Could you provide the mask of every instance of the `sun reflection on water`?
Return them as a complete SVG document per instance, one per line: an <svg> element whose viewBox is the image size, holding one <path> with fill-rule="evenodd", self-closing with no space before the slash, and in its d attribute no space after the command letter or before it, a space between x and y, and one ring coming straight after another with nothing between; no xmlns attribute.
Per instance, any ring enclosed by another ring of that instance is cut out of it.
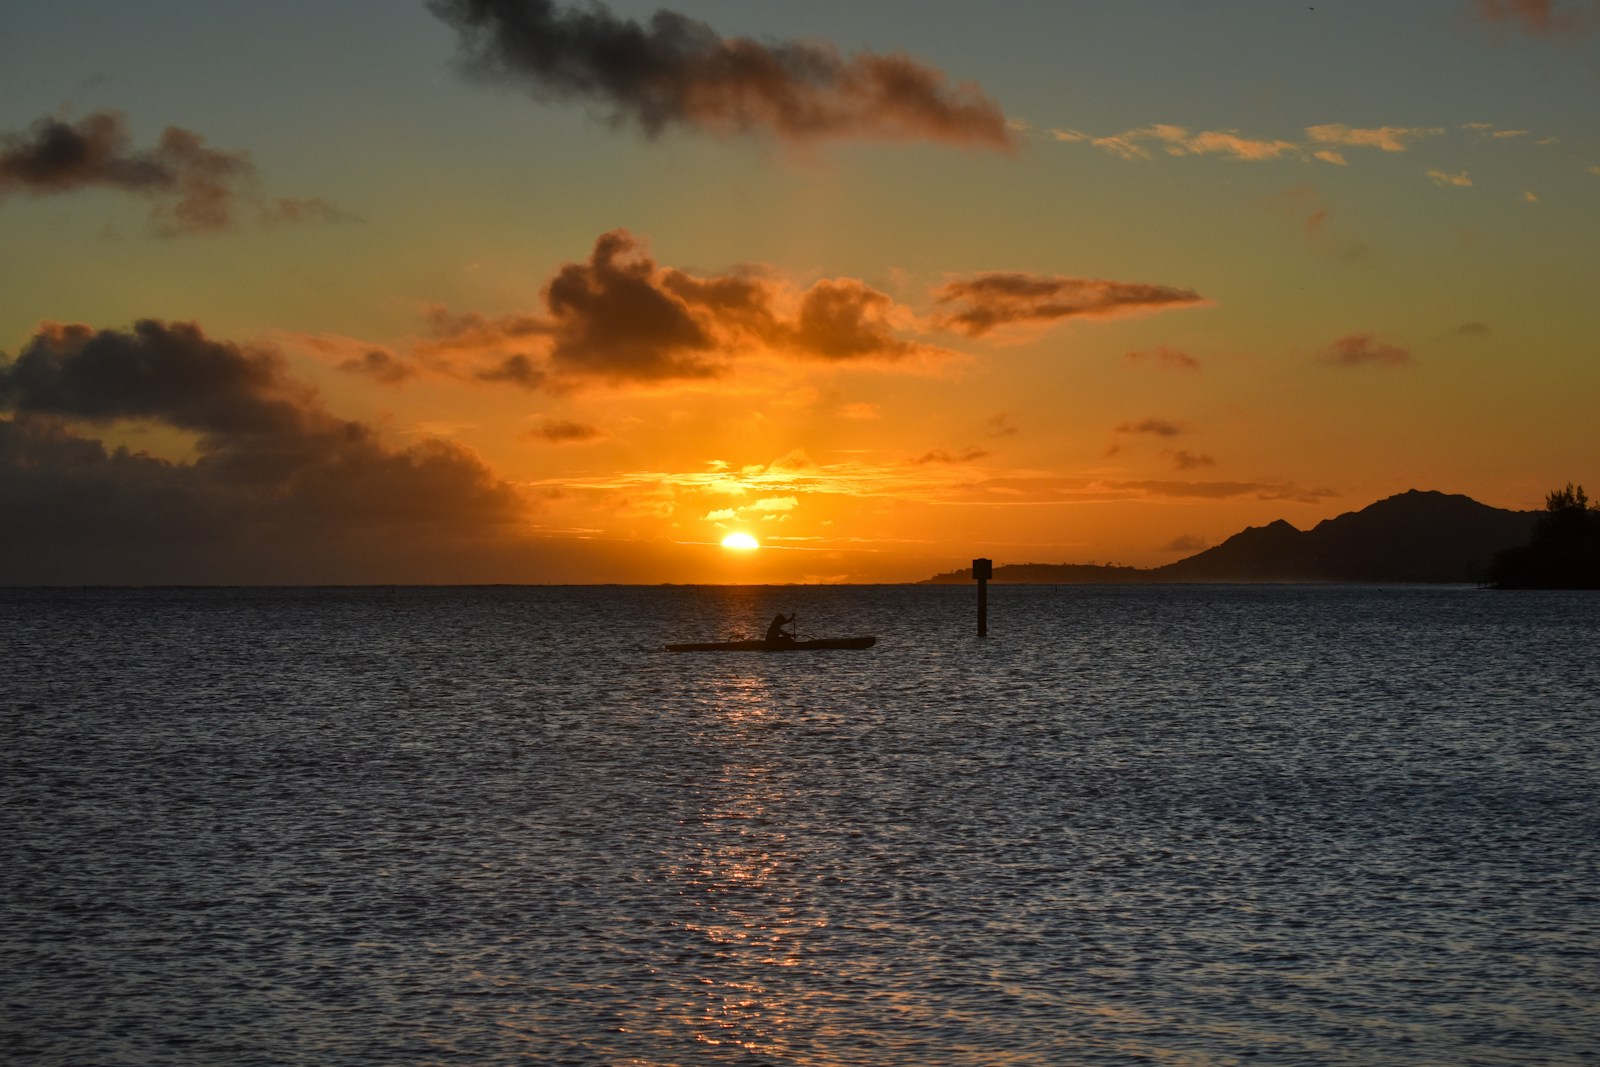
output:
<svg viewBox="0 0 1600 1067"><path fill-rule="evenodd" d="M711 718L706 739L721 753L720 771L704 784L699 810L685 823L678 854L665 858L664 876L683 902L688 916L677 926L689 953L689 965L701 970L695 981L700 995L684 1007L680 1021L702 1045L736 1046L754 1054L777 1055L790 1051L798 1035L815 1033L815 1019L804 1022L806 934L828 925L807 896L801 875L802 860L793 847L784 814L785 788L774 772L766 736L784 718L767 679L753 672L719 679L705 701Z"/></svg>

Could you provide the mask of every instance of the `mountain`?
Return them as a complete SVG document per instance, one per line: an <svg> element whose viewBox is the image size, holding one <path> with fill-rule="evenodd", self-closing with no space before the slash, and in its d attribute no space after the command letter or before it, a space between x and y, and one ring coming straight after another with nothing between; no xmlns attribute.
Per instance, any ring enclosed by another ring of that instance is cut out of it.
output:
<svg viewBox="0 0 1600 1067"><path fill-rule="evenodd" d="M1282 520L1263 528L1251 528L1206 551L1156 570L1164 579L1182 581L1472 582L1485 580L1494 553L1529 540L1537 515L1492 508L1464 496L1414 490L1376 502L1361 511L1343 514L1302 532Z"/></svg>
<svg viewBox="0 0 1600 1067"><path fill-rule="evenodd" d="M1245 530L1194 556L1155 569L1035 564L996 566L994 581L1067 584L1127 582L1333 582L1428 583L1486 581L1490 562L1500 550L1527 543L1539 513L1509 511L1484 505L1465 496L1413 490L1319 523L1305 532L1282 520ZM970 569L936 576L930 583L971 582Z"/></svg>

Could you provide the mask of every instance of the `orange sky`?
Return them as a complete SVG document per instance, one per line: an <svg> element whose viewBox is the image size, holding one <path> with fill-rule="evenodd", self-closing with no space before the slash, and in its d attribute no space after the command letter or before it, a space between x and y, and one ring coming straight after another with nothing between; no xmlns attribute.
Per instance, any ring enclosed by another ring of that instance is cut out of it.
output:
<svg viewBox="0 0 1600 1067"><path fill-rule="evenodd" d="M0 76L0 507L16 519L0 534L5 582L718 582L914 580L970 561L1165 563L1279 517L1303 527L1411 487L1466 493L1498 507L1536 508L1551 485L1594 478L1600 374L1593 248L1600 247L1600 9L1586 3L1353 3L1300 11L1269 3L1076 10L1054 3L820 5L801 13L708 0L651 22L652 5L615 3L585 22L566 4L526 2L491 15L454 0L402 11L375 3L212 12L170 33L174 5L73 6L7 16L15 54ZM627 38L640 49L613 65L605 41ZM754 553L719 546L734 531L760 539Z"/></svg>

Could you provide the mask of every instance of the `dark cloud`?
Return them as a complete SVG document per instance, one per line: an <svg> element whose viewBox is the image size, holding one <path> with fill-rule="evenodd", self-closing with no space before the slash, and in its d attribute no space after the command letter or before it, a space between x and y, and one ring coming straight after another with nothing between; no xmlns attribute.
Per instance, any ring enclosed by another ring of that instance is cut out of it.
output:
<svg viewBox="0 0 1600 1067"><path fill-rule="evenodd" d="M565 265L545 289L545 303L556 328L549 361L557 374L608 379L653 380L709 377L721 372L713 357L716 345L713 335L692 312L687 302L659 285L655 262L642 254L636 241L620 229L599 237L588 263Z"/></svg>
<svg viewBox="0 0 1600 1067"><path fill-rule="evenodd" d="M309 418L319 411L308 388L289 379L282 357L275 352L210 340L193 324L141 320L131 331L95 330L87 326L46 324L12 361L0 367L0 409L103 423L121 419L151 419L220 439L249 434L288 434L303 431Z"/></svg>
<svg viewBox="0 0 1600 1067"><path fill-rule="evenodd" d="M853 279L817 282L803 297L796 322L788 332L793 348L810 355L836 361L867 359L896 360L916 353L922 346L894 337L888 319L894 304L888 296Z"/></svg>
<svg viewBox="0 0 1600 1067"><path fill-rule="evenodd" d="M646 24L618 17L599 3L563 10L550 0L430 0L429 10L458 30L468 71L490 82L521 85L543 100L592 102L608 108L613 123L631 122L652 137L673 125L725 135L766 132L792 142L853 138L896 140L919 139L1011 151L1015 142L1000 108L973 84L950 84L942 72L904 55L862 53L846 58L829 44L816 42L759 42L746 38L723 38L708 25L663 8Z"/></svg>
<svg viewBox="0 0 1600 1067"><path fill-rule="evenodd" d="M1210 303L1194 291L1150 284L1032 274L995 272L947 283L935 290L935 301L952 309L939 315L940 326L977 338L1001 326L1020 323L1048 323L1071 317L1103 318Z"/></svg>
<svg viewBox="0 0 1600 1067"><path fill-rule="evenodd" d="M461 550L505 538L523 516L523 500L465 447L432 439L402 449L384 443L370 426L337 418L324 408L311 389L293 380L277 352L210 339L196 326L146 320L126 332L65 325L43 328L15 359L0 361L0 432L0 555L6 580L30 582L45 573L124 574L97 580L184 581L322 580L318 565L356 566L362 558ZM178 462L106 447L83 428L130 421L160 423L195 434L193 462Z"/></svg>
<svg viewBox="0 0 1600 1067"><path fill-rule="evenodd" d="M1486 22L1510 24L1534 34L1548 35L1586 33L1600 26L1600 3L1591 0L1587 3L1556 0L1478 0L1477 7L1480 18Z"/></svg>
<svg viewBox="0 0 1600 1067"><path fill-rule="evenodd" d="M568 420L548 419L542 420L530 430L527 436L555 444L569 444L588 443L604 439L606 434L597 427Z"/></svg>
<svg viewBox="0 0 1600 1067"><path fill-rule="evenodd" d="M599 237L588 261L564 265L545 287L543 312L492 318L474 314L455 316L437 308L428 315L436 338L420 347L424 359L451 365L463 358L480 361L467 377L557 391L588 383L649 383L714 378L727 372L738 357L760 350L839 363L889 363L932 350L894 335L893 319L900 310L888 296L854 279L823 280L798 293L780 279L749 268L707 277L659 266L627 230L615 230Z"/></svg>
<svg viewBox="0 0 1600 1067"><path fill-rule="evenodd" d="M1460 336L1485 337L1492 335L1492 329L1486 324L1480 321L1473 321L1462 324L1455 332Z"/></svg>
<svg viewBox="0 0 1600 1067"><path fill-rule="evenodd" d="M1396 367L1408 365L1413 361L1409 349L1381 341L1368 333L1353 333L1340 338L1324 349L1321 355L1323 361L1341 366L1353 366L1374 365Z"/></svg>
<svg viewBox="0 0 1600 1067"><path fill-rule="evenodd" d="M343 220L354 218L317 198L263 200L256 191L257 173L247 153L223 151L207 147L201 135L175 126L166 128L156 148L132 150L124 115L114 111L100 111L71 123L50 116L37 121L28 133L0 136L0 194L23 192L38 196L68 193L88 188L110 188L144 196L152 200L151 218L168 233L212 233L232 228L240 201L254 203L263 224Z"/></svg>
<svg viewBox="0 0 1600 1067"><path fill-rule="evenodd" d="M1126 358L1129 362L1137 365L1150 363L1161 367L1180 370L1199 371L1201 367L1200 361L1186 352L1164 345L1160 345L1153 349L1142 351L1130 351L1126 353Z"/></svg>

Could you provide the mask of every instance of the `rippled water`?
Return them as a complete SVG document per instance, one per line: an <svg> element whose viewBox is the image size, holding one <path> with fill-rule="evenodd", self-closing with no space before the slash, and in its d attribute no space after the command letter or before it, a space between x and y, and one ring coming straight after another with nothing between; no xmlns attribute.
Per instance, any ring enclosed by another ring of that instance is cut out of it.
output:
<svg viewBox="0 0 1600 1067"><path fill-rule="evenodd" d="M994 587L988 640L974 638L971 588L0 591L0 1050L10 1062L77 1064L1580 1064L1600 1047L1600 598L1463 589ZM757 630L781 607L814 634L880 633L874 650L786 655L668 655L656 645Z"/></svg>

